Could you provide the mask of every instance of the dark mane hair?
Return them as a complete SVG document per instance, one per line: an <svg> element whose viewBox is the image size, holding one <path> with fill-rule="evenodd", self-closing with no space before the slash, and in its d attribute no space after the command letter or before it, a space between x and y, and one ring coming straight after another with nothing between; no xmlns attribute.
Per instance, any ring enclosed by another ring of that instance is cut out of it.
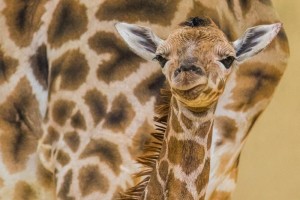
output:
<svg viewBox="0 0 300 200"><path fill-rule="evenodd" d="M158 160L162 146L163 141L167 125L169 114L170 105L171 97L171 92L168 86L167 86L160 90L160 97L157 104L155 108L155 116L154 118L156 130L153 134L151 132L152 140L149 145L146 146L144 150L143 156L139 157L137 160L138 163L142 164L143 168L141 171L134 175L136 179L137 178L142 178L142 180L136 185L130 188L125 192L120 194L119 200L138 200L142 197L150 179L150 177L156 165L156 161Z"/></svg>
<svg viewBox="0 0 300 200"><path fill-rule="evenodd" d="M187 20L187 21L180 23L180 26L197 27L203 27L211 25L212 23L211 19L208 17L192 17Z"/></svg>

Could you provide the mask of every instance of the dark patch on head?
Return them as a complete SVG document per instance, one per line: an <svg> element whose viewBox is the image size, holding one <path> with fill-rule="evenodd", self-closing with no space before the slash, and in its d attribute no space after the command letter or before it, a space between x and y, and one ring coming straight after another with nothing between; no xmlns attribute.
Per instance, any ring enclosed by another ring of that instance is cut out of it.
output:
<svg viewBox="0 0 300 200"><path fill-rule="evenodd" d="M55 187L54 181L54 177L53 173L44 168L44 167L38 160L37 167L37 173L36 171L38 183L42 185L43 187L48 189L50 190Z"/></svg>
<svg viewBox="0 0 300 200"><path fill-rule="evenodd" d="M258 1L268 6L272 6L273 5L271 0L260 0Z"/></svg>
<svg viewBox="0 0 300 200"><path fill-rule="evenodd" d="M187 186L185 182L181 182L179 179L175 178L174 174L171 170L171 172L166 183L166 189L168 192L166 198L167 199L179 199L192 200L194 199L189 191L188 192Z"/></svg>
<svg viewBox="0 0 300 200"><path fill-rule="evenodd" d="M82 159L89 157L94 156L98 157L100 161L105 163L113 170L115 174L119 174L120 172L120 166L122 163L122 159L117 145L108 141L101 139L96 140L92 139L87 145L84 150L80 156L81 160Z"/></svg>
<svg viewBox="0 0 300 200"><path fill-rule="evenodd" d="M174 112L172 112L171 117L171 126L173 130L177 133L182 133L183 131L183 130L179 122L177 117Z"/></svg>
<svg viewBox="0 0 300 200"><path fill-rule="evenodd" d="M92 89L94 90L89 90L84 97L85 101L85 102L89 108L91 114L94 121L95 126L96 125L102 120L106 113L107 107L108 102L106 96L104 96L101 92L96 89Z"/></svg>
<svg viewBox="0 0 300 200"><path fill-rule="evenodd" d="M271 97L282 75L282 73L274 66L263 63L257 62L247 63L243 64L238 68L236 77L237 77L236 81L236 85L233 90L232 95L233 103L228 104L225 108L234 110L235 111L246 111L251 108L257 103L263 100L267 99Z"/></svg>
<svg viewBox="0 0 300 200"><path fill-rule="evenodd" d="M181 23L180 25L182 26L197 27L203 27L211 25L212 23L210 19L211 18L203 17L192 17L190 18L186 21Z"/></svg>
<svg viewBox="0 0 300 200"><path fill-rule="evenodd" d="M164 196L164 192L162 187L159 181L157 175L158 177L157 171L155 168L152 172L151 176L150 181L147 186L148 191L152 191L151 192L147 192L147 196L143 199L153 199L162 200Z"/></svg>
<svg viewBox="0 0 300 200"><path fill-rule="evenodd" d="M77 90L86 80L89 71L89 67L86 59L84 55L78 50L70 50L65 53L60 57L54 61L53 61L51 70L50 81L50 91L54 92L55 82L60 76L61 78L60 89L71 90Z"/></svg>
<svg viewBox="0 0 300 200"><path fill-rule="evenodd" d="M248 13L251 8L251 2L253 1L249 0L239 0L240 6L244 17L247 13Z"/></svg>
<svg viewBox="0 0 300 200"><path fill-rule="evenodd" d="M227 142L235 143L236 136L238 129L238 128L234 119L224 116L218 116L215 120L215 124L214 124L220 134L219 134L222 138L223 143L225 139Z"/></svg>
<svg viewBox="0 0 300 200"><path fill-rule="evenodd" d="M68 195L70 191L71 183L72 185L73 173L71 169L69 170L68 170L63 179L64 179L64 180L58 193L58 197L63 200L75 200L75 198L73 197L68 196Z"/></svg>
<svg viewBox="0 0 300 200"><path fill-rule="evenodd" d="M88 20L86 11L86 7L78 1L68 0L61 0L57 6L53 14L52 20L49 26L48 31L48 40L49 44L53 47L58 47L68 41L73 40L81 38L80 37L87 29Z"/></svg>
<svg viewBox="0 0 300 200"><path fill-rule="evenodd" d="M154 0L150 1L130 0L131 1L125 0L117 0L113 1L105 1L100 7L96 14L97 18L101 21L106 20L110 20L125 21L129 23L140 21L147 21L153 24L158 24L166 26L171 24L177 10L177 7L180 1L181 0L175 0L171 1L167 0Z"/></svg>
<svg viewBox="0 0 300 200"><path fill-rule="evenodd" d="M11 76L16 72L18 64L18 60L15 59L4 55L3 51L0 48L0 85L8 81Z"/></svg>
<svg viewBox="0 0 300 200"><path fill-rule="evenodd" d="M111 55L109 60L104 60L99 66L97 71L97 75L98 79L107 83L118 80L121 81L123 80L138 69L140 64L145 62L147 62L132 52L124 42L115 36L111 33L101 31L97 33L88 40L90 48L99 54L105 54L107 53Z"/></svg>
<svg viewBox="0 0 300 200"><path fill-rule="evenodd" d="M0 105L0 127L1 131L0 140L0 150L2 153L2 162L7 166L7 170L11 173L14 173L22 170L26 167L26 163L30 156L32 154L36 152L37 142L42 134L42 127L41 129L42 118L39 109L39 104L36 98L32 92L31 86L28 80L25 77L20 79L20 80L16 87L11 91L11 95L7 97L5 102Z"/></svg>
<svg viewBox="0 0 300 200"><path fill-rule="evenodd" d="M192 172L198 168L200 164L204 161L205 152L204 147L199 145L199 144L194 141L188 140L183 140L185 141L178 140L174 137L171 137L168 142L168 158L171 163L180 165L185 173L188 174L192 173Z"/></svg>
<svg viewBox="0 0 300 200"><path fill-rule="evenodd" d="M44 89L45 90L47 89L48 85L48 76L49 70L47 54L47 49L45 44L42 44L37 50L36 54L31 57L30 59L31 65L32 70L33 68L33 73L37 80Z"/></svg>
<svg viewBox="0 0 300 200"><path fill-rule="evenodd" d="M75 104L73 101L63 100L57 100L53 105L52 113L52 117L55 122L62 126L66 123L66 122L71 116L73 110L75 106Z"/></svg>
<svg viewBox="0 0 300 200"><path fill-rule="evenodd" d="M163 181L166 181L167 179L169 169L169 165L167 161L163 161L159 164L159 168L158 171L160 176Z"/></svg>
<svg viewBox="0 0 300 200"><path fill-rule="evenodd" d="M201 173L197 178L195 182L195 183L197 189L197 191L200 195L200 193L204 187L208 184L209 179L210 167L210 160L208 159L206 159L203 169Z"/></svg>
<svg viewBox="0 0 300 200"><path fill-rule="evenodd" d="M135 115L135 111L133 110L132 105L128 102L127 97L123 94L121 94L116 97L112 103L112 110L106 115L104 124L103 125L104 128L107 128L115 132L121 132L125 130L130 124Z"/></svg>
<svg viewBox="0 0 300 200"><path fill-rule="evenodd" d="M56 159L58 162L59 163L63 166L67 165L70 161L70 156L62 150L60 150L57 152L57 156Z"/></svg>
<svg viewBox="0 0 300 200"><path fill-rule="evenodd" d="M219 20L219 18L218 13L216 9L212 9L205 6L199 1L194 1L194 5L192 10L188 13L187 17L198 16L200 13L203 16L209 16L214 23L218 24Z"/></svg>
<svg viewBox="0 0 300 200"><path fill-rule="evenodd" d="M78 111L72 116L71 121L71 125L74 127L72 128L86 130L86 123L84 118L80 111Z"/></svg>
<svg viewBox="0 0 300 200"><path fill-rule="evenodd" d="M19 181L16 185L14 189L15 193L14 194L13 200L38 200L36 191L35 191L31 185L24 181Z"/></svg>
<svg viewBox="0 0 300 200"><path fill-rule="evenodd" d="M107 178L102 174L99 171L98 166L87 166L80 169L78 178L79 180L79 186L82 196L86 196L94 192L99 191L103 193L107 192L109 188L109 182Z"/></svg>
<svg viewBox="0 0 300 200"><path fill-rule="evenodd" d="M193 125L192 119L191 121L189 118L187 118L182 112L180 116L181 120L187 129L191 129Z"/></svg>
<svg viewBox="0 0 300 200"><path fill-rule="evenodd" d="M5 0L6 7L3 12L5 16L6 22L10 36L17 45L23 47L27 46L31 43L34 33L40 28L41 24L41 18L45 11L44 5L48 0L34 1L10 0Z"/></svg>
<svg viewBox="0 0 300 200"><path fill-rule="evenodd" d="M145 147L146 146L150 144L151 142L152 137L150 133L153 133L154 131L154 127L149 124L146 120L138 129L136 133L135 132L134 137L132 140L132 145L128 148L130 148L130 152L132 156L133 160L135 160L139 157L143 155Z"/></svg>
<svg viewBox="0 0 300 200"><path fill-rule="evenodd" d="M165 77L161 72L161 70L159 70L159 71L153 74L149 77L144 80L140 83L138 84L134 90L134 93L142 104L144 104L152 98L150 97L154 97L158 98L159 93L160 95L160 90L163 86L165 82Z"/></svg>
<svg viewBox="0 0 300 200"><path fill-rule="evenodd" d="M59 137L59 133L51 126L49 128L48 126L48 131L46 132L48 132L43 142L43 144L47 144L51 145L55 142L58 141Z"/></svg>
<svg viewBox="0 0 300 200"><path fill-rule="evenodd" d="M75 131L71 132L68 132L64 134L64 140L73 152L76 152L78 149L80 142L80 138L77 132Z"/></svg>

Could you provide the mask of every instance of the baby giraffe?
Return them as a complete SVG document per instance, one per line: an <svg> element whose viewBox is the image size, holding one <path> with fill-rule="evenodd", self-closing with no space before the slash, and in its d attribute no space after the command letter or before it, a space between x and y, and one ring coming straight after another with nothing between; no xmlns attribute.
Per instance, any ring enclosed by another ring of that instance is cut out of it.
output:
<svg viewBox="0 0 300 200"><path fill-rule="evenodd" d="M146 176L141 183L123 195L122 199L181 200L204 200L209 179L210 163L210 153L214 115L217 102L224 89L226 81L234 66L253 56L262 50L270 43L280 30L282 24L262 25L248 29L242 37L234 42L229 42L224 34L210 18L202 18L196 17L183 22L180 27L170 34L166 40L162 40L152 32L149 28L125 23L117 23L116 28L131 49L137 54L145 59L158 61L166 78L170 95L168 108L158 121L165 122L166 127L159 126L159 130L164 129L161 145L156 142L152 149L154 151L158 149L157 154L147 155L139 161L147 163L152 169L139 174ZM160 134L155 136L160 139Z"/></svg>

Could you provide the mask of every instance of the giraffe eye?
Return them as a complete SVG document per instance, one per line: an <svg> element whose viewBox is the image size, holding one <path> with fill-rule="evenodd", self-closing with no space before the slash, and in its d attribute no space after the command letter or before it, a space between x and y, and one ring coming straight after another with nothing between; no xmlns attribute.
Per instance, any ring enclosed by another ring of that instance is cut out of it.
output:
<svg viewBox="0 0 300 200"><path fill-rule="evenodd" d="M153 60L157 60L161 66L163 68L168 60L161 55L156 55L153 59Z"/></svg>
<svg viewBox="0 0 300 200"><path fill-rule="evenodd" d="M228 56L228 57L222 60L219 61L224 65L224 67L227 69L229 69L234 61L235 59L236 58L232 56Z"/></svg>

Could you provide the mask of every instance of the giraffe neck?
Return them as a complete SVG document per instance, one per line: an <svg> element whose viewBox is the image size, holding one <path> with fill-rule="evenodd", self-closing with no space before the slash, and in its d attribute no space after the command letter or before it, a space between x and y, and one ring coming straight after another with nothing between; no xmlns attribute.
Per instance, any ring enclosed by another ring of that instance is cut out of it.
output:
<svg viewBox="0 0 300 200"><path fill-rule="evenodd" d="M215 109L215 106L206 110L202 110L201 112L195 112L188 109L181 103L177 102L175 98L171 98L171 106L165 136L165 140L163 143L161 153L151 176L147 187L145 191L144 199L152 199L155 197L154 199L204 199L209 178L210 162L210 150L212 135L213 114Z"/></svg>

